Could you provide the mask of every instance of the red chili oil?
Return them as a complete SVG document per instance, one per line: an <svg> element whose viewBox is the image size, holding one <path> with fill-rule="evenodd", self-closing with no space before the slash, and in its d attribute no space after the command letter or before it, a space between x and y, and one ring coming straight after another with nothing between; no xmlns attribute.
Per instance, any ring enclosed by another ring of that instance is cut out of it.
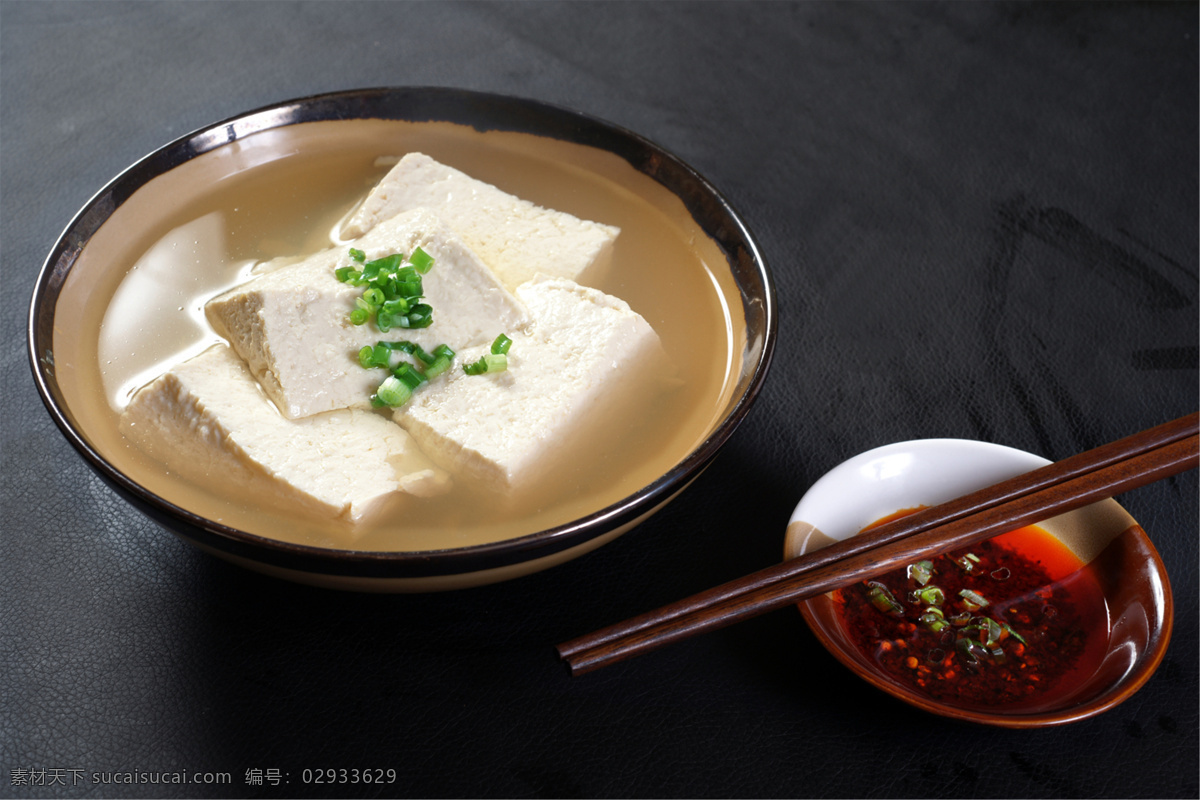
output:
<svg viewBox="0 0 1200 800"><path fill-rule="evenodd" d="M1030 706L1053 690L1056 695L1093 673L1103 655L1109 632L1104 596L1092 571L1062 543L1039 527L1030 526L931 559L932 573L922 586L923 570L902 569L833 593L840 623L855 646L897 682L936 701L981 708L1015 704ZM941 625L928 600L937 593L918 594L932 585L941 590ZM912 509L881 520L870 527L910 513ZM895 603L883 599L883 594L881 586Z"/></svg>

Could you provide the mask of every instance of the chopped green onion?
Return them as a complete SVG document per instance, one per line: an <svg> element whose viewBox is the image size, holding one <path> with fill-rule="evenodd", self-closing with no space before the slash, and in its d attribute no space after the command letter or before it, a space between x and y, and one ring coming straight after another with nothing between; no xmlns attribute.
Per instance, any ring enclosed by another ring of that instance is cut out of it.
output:
<svg viewBox="0 0 1200 800"><path fill-rule="evenodd" d="M491 353L494 354L503 355L507 354L513 341L502 332L494 341L491 347Z"/></svg>
<svg viewBox="0 0 1200 800"><path fill-rule="evenodd" d="M393 296L408 298L417 298L423 295L423 282L420 275L410 267L406 267L397 273L395 277L389 281L389 287Z"/></svg>
<svg viewBox="0 0 1200 800"><path fill-rule="evenodd" d="M434 359L425 370L425 375L430 378L436 377L448 370L451 365L451 359L445 356L441 356Z"/></svg>
<svg viewBox="0 0 1200 800"><path fill-rule="evenodd" d="M933 565L932 561L926 560L922 560L907 566L907 572L908 578L916 581L919 585L923 586L928 583L932 576L933 572Z"/></svg>
<svg viewBox="0 0 1200 800"><path fill-rule="evenodd" d="M383 304L387 298L382 290L377 287L372 286L364 290L362 294L362 298L367 304L373 308L377 308Z"/></svg>
<svg viewBox="0 0 1200 800"><path fill-rule="evenodd" d="M941 631L949 626L942 613L940 608L934 607L930 607L920 616L918 621L927 628L936 633Z"/></svg>
<svg viewBox="0 0 1200 800"><path fill-rule="evenodd" d="M876 608L885 613L899 615L903 613L903 607L883 584L873 581L867 583L868 587L867 596L869 600Z"/></svg>
<svg viewBox="0 0 1200 800"><path fill-rule="evenodd" d="M414 345L412 354L424 364L427 366L433 363L436 359L436 357L426 351L418 345Z"/></svg>
<svg viewBox="0 0 1200 800"><path fill-rule="evenodd" d="M399 327L408 328L424 328L429 326L432 322L432 308L427 304L419 303L412 306L408 314L397 318Z"/></svg>
<svg viewBox="0 0 1200 800"><path fill-rule="evenodd" d="M959 594L963 601L964 606L971 611L975 611L985 607L989 604L983 596L971 589L962 589Z"/></svg>
<svg viewBox="0 0 1200 800"><path fill-rule="evenodd" d="M379 404L391 407L397 407L403 405L412 396L412 388L392 374L380 384L373 400L373 405L377 399Z"/></svg>
<svg viewBox="0 0 1200 800"><path fill-rule="evenodd" d="M426 375L431 378L436 377L448 370L450 366L455 353L448 345L442 344L433 349L432 354L428 354L431 358L425 371ZM418 355L418 357L424 359L425 355Z"/></svg>
<svg viewBox="0 0 1200 800"><path fill-rule="evenodd" d="M433 265L434 259L419 247L416 247L411 255L409 259L420 274L427 274Z"/></svg>
<svg viewBox="0 0 1200 800"><path fill-rule="evenodd" d="M408 389L416 389L423 383L427 382L428 378L418 370L407 363L401 363L392 374L410 388Z"/></svg>
<svg viewBox="0 0 1200 800"><path fill-rule="evenodd" d="M980 560L972 554L968 554L955 560L955 562L965 573L973 573L975 564Z"/></svg>
<svg viewBox="0 0 1200 800"><path fill-rule="evenodd" d="M363 347L359 352L359 362L364 368L381 367L389 369L390 373L371 400L374 407L394 407L405 404L417 388L446 371L450 365L455 352L446 344L438 345L431 354L414 342L405 340L392 342L379 341L376 345ZM416 364L406 361L395 353L403 353L413 356L420 364ZM396 390L396 381L402 388Z"/></svg>
<svg viewBox="0 0 1200 800"><path fill-rule="evenodd" d="M503 372L507 370L507 356L503 354L488 353L482 356L475 362L468 364L463 367L465 373L469 375L478 375Z"/></svg>
<svg viewBox="0 0 1200 800"><path fill-rule="evenodd" d="M507 353L513 341L502 332L493 342L490 349L490 353L485 354L473 363L464 365L464 372L469 375L476 375L506 371L508 366L507 359Z"/></svg>
<svg viewBox="0 0 1200 800"><path fill-rule="evenodd" d="M389 274L397 271L403 260L402 254L396 253L365 263L363 270L363 275L369 279L374 280L382 274Z"/></svg>
<svg viewBox="0 0 1200 800"><path fill-rule="evenodd" d="M394 349L400 349L413 356L420 362L420 366L428 366L443 357L449 358L453 357L454 351L444 344L437 346L432 353L425 351L419 344L409 341L404 341L395 344L399 345Z"/></svg>
<svg viewBox="0 0 1200 800"><path fill-rule="evenodd" d="M350 258L363 264L361 272L351 266L335 269L335 275L339 281L356 286L365 286L362 295L356 299L356 309L350 313L353 324L360 325L373 318L381 332L395 327L406 328L424 328L432 324L432 308L427 304L418 302L423 296L422 275L430 270L435 260L419 248L413 253L417 260L406 265L403 254L396 253L366 262L363 251L351 248Z"/></svg>
<svg viewBox="0 0 1200 800"><path fill-rule="evenodd" d="M365 287L348 316L352 324L361 325L372 319L379 331L386 332L393 328L425 328L432 324L432 306L418 301L423 298L423 275L428 273L434 264L434 258L418 246L405 265L405 256L397 252L367 262L365 251L350 247L350 260L363 264L361 272L352 266L337 268L334 274L340 282ZM454 351L443 343L431 354L410 340L363 347L357 355L363 368L384 368L390 371L370 400L375 407L397 407L407 402L415 389L449 368ZM506 366L506 358L502 355L483 358L483 371L502 371ZM394 356L396 350L414 356L420 366Z"/></svg>
<svg viewBox="0 0 1200 800"><path fill-rule="evenodd" d="M359 362L365 368L373 368L377 367L390 368L390 352L389 348L377 346L373 347L368 345L363 347L359 352Z"/></svg>
<svg viewBox="0 0 1200 800"><path fill-rule="evenodd" d="M980 657L986 655L987 652L984 647L974 640L969 638L961 638L956 641L956 649L970 667L978 665L980 661Z"/></svg>
<svg viewBox="0 0 1200 800"><path fill-rule="evenodd" d="M989 648L996 646L1002 639L1003 630L1000 624L988 617L980 617L979 624L980 641Z"/></svg>
<svg viewBox="0 0 1200 800"><path fill-rule="evenodd" d="M917 594L919 601L925 604L933 606L941 606L944 601L944 593L937 585L929 585L920 590Z"/></svg>
<svg viewBox="0 0 1200 800"><path fill-rule="evenodd" d="M409 301L405 298L401 297L385 301L381 304L381 309L387 313L394 315L405 315L409 312L411 307Z"/></svg>
<svg viewBox="0 0 1200 800"><path fill-rule="evenodd" d="M1022 644L1027 644L1026 640L1006 623L999 623L1008 636L1010 636Z"/></svg>
<svg viewBox="0 0 1200 800"><path fill-rule="evenodd" d="M376 347L382 347L394 351L400 351L409 355L413 355L425 364L430 364L438 357L427 352L417 344L411 341L405 340L392 342L379 342ZM435 354L441 348L450 349L445 345L440 345L435 350ZM452 357L454 351L449 351Z"/></svg>

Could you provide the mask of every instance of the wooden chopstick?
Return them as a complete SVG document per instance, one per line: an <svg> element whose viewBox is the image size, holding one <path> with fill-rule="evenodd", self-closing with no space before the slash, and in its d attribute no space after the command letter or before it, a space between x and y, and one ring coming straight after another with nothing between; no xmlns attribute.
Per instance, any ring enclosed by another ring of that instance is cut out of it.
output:
<svg viewBox="0 0 1200 800"><path fill-rule="evenodd" d="M686 613L802 574L930 528L1068 480L1196 433L1200 430L1200 414L1194 413L1001 482L940 505L927 508L887 525L880 526L807 555L760 571L588 635L574 639L559 646L559 654L565 658L583 650L597 647L606 641L625 637L642 628L658 626Z"/></svg>
<svg viewBox="0 0 1200 800"><path fill-rule="evenodd" d="M807 555L791 560L559 645L558 652L575 676L706 630L713 629L871 577L922 558L962 547L1024 525L1032 524L1197 466L1198 417L1195 413L1063 460L949 502L923 510Z"/></svg>

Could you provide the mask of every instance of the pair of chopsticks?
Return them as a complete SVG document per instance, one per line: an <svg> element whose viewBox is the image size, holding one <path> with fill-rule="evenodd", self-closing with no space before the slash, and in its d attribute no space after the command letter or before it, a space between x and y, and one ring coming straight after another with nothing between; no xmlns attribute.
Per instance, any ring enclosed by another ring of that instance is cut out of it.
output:
<svg viewBox="0 0 1200 800"><path fill-rule="evenodd" d="M1198 466L1198 413L1192 414L1032 471L940 505L929 507L826 547L561 644L556 650L576 676L701 632L711 630L891 571L906 564L963 547L1026 525L1030 525Z"/></svg>

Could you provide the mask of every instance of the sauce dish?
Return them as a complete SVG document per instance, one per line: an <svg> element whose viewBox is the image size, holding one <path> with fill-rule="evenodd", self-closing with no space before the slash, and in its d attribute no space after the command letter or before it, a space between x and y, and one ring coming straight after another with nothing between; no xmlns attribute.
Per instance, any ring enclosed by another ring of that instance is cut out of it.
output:
<svg viewBox="0 0 1200 800"><path fill-rule="evenodd" d="M913 638L862 642L862 631L881 629L862 620L888 606L875 587L853 587L841 591L875 592L879 605L854 604L833 592L798 604L801 614L821 643L842 663L873 686L913 706L941 716L993 726L1023 728L1066 724L1096 715L1131 697L1150 677L1162 660L1170 638L1173 614L1172 594L1163 562L1145 532L1116 501L1108 499L1038 523L1046 550L1027 550L1035 566L1054 573L1054 586L1073 581L1086 583L1092 593L1078 611L1093 624L1074 626L1067 634L1081 639L1080 649L1065 672L1041 685L1025 685L1020 699L963 691L956 696L951 684L984 686L990 670L1006 670L1017 680L1045 667L1058 643L1008 639L1010 629L1020 638L1021 623L995 628L995 639L1007 639L1007 660L999 643L996 664L956 661L951 615L958 597L946 599L946 622L934 617L923 618L932 628L910 623ZM933 439L897 443L874 449L845 461L815 482L797 505L786 530L785 557L795 557L852 536L877 521L921 507L936 505L1050 463L1041 457L1001 445L969 440ZM929 679L951 678L935 692L917 685L916 674L906 674L903 660L888 668L893 649L932 635L931 630L944 638L907 659L908 666L927 675L928 651L947 668ZM1048 590L1030 596L1040 612L1057 613ZM900 590L895 616L907 600L922 611L919 591L905 598ZM981 578L991 586L1010 575L1003 568ZM918 588L919 580L939 581L909 571L907 584ZM1013 650L1030 656L1029 673L1021 673L1026 662L1013 658ZM977 614L999 616L1004 610L972 609ZM962 611L960 625L967 625L968 614Z"/></svg>

